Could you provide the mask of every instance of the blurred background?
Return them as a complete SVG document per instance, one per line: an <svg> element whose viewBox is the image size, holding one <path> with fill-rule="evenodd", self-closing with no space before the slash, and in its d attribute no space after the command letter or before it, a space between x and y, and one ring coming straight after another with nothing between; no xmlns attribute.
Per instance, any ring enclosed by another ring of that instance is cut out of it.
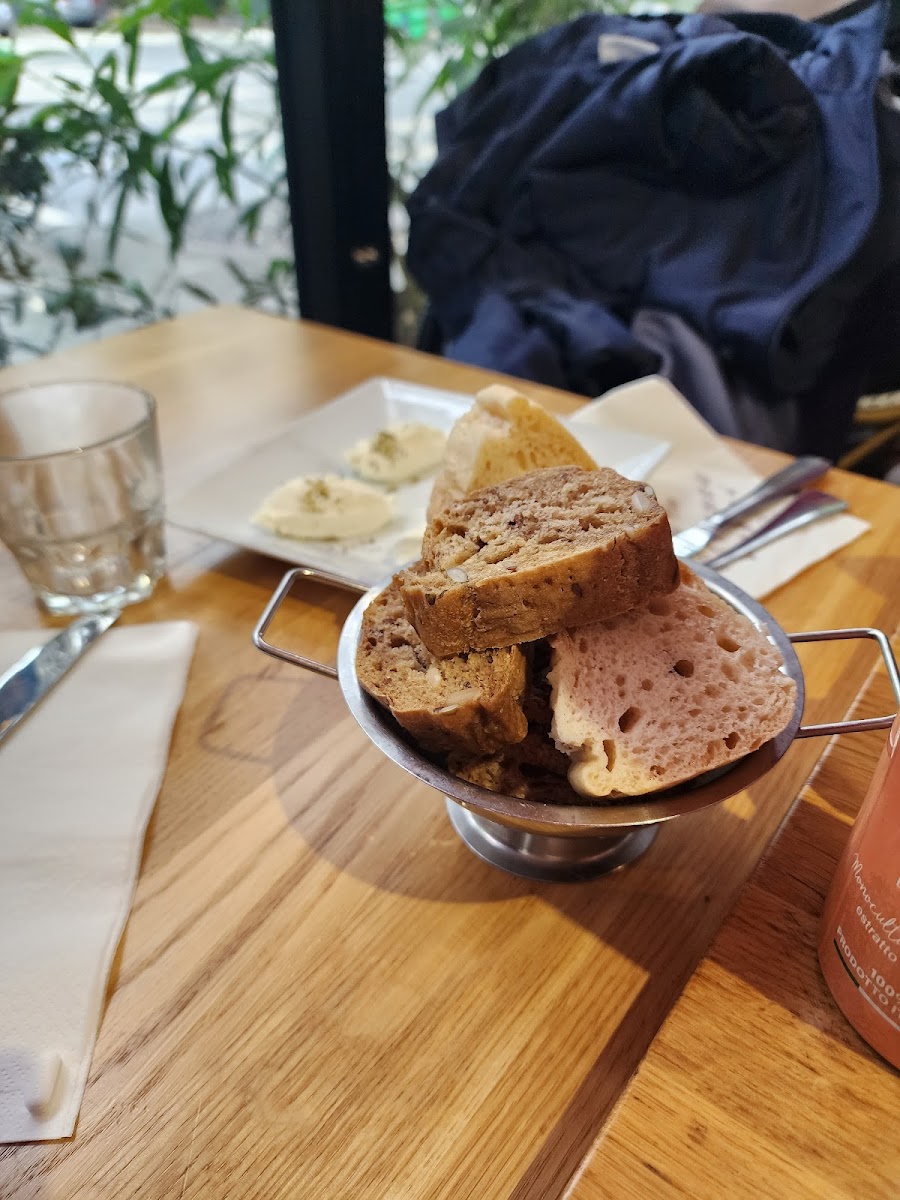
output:
<svg viewBox="0 0 900 1200"><path fill-rule="evenodd" d="M145 0L123 5L99 0L0 0L0 365L207 305L239 303L286 316L302 315L351 329L416 345L426 305L406 267L407 199L436 158L434 116L514 44L585 13L652 15L691 13L699 0L342 0ZM889 394L863 398L846 448L846 465L893 478L900 455L900 402ZM788 9L806 18L833 7L827 0L745 0L741 8ZM724 11L722 0L704 0L705 11Z"/></svg>
<svg viewBox="0 0 900 1200"><path fill-rule="evenodd" d="M207 304L237 302L288 315L300 313L285 161L285 137L302 142L294 158L313 157L303 115L281 130L273 23L269 0L156 0L123 6L98 0L59 0L55 3L0 4L0 364ZM473 79L488 60L518 40L589 9L626 11L613 0L593 5L564 0L387 1L382 15L375 4L351 6L337 0L329 6L283 4L281 55L289 73L302 71L314 39L325 56L341 20L349 42L365 42L365 35L346 24L351 7L354 21L369 24L385 49L367 67L372 80L384 73L384 98L361 95L342 131L312 129L313 139L342 138L378 144L381 106L389 170L392 259L387 273L395 300L390 334L414 342L422 303L405 272L406 198L435 156L433 114ZM377 169L358 183L357 208L369 207L373 228L381 222L382 176ZM694 0L673 0L672 6L634 3L629 11L687 11ZM337 46L331 72L364 46ZM325 196L326 180L305 178L300 185ZM369 321L385 336L383 302ZM354 87L341 78L337 87L353 102Z"/></svg>

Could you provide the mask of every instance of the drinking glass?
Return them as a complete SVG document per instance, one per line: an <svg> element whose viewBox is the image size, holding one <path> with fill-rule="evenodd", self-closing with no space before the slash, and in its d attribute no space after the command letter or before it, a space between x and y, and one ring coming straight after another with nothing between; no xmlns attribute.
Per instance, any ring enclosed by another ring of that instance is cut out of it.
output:
<svg viewBox="0 0 900 1200"><path fill-rule="evenodd" d="M165 568L162 480L154 399L130 384L80 380L23 387L0 394L0 538L14 555L43 607L52 614L71 615L134 603L149 596Z"/></svg>

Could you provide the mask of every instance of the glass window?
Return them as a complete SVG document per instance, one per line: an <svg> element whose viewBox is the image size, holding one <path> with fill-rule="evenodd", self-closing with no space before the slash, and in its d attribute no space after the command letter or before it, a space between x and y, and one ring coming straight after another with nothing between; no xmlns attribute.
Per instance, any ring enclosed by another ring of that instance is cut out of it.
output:
<svg viewBox="0 0 900 1200"><path fill-rule="evenodd" d="M0 4L0 364L208 304L238 302L286 313L296 312L296 292L272 36L267 0L162 0L118 6L97 0L7 5Z"/></svg>

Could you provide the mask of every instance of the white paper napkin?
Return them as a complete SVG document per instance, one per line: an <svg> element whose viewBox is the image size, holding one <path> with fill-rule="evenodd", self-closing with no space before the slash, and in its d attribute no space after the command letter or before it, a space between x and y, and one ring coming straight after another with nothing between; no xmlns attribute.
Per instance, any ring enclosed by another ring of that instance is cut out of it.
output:
<svg viewBox="0 0 900 1200"><path fill-rule="evenodd" d="M176 622L110 629L0 747L0 1143L71 1137L79 1110L91 1060L110 967L131 906L145 832L165 769L172 727L181 701L197 632L192 623ZM4 669L33 646L47 640L48 630L0 634L0 669Z"/></svg>
<svg viewBox="0 0 900 1200"><path fill-rule="evenodd" d="M578 411L574 420L613 430L627 429L651 434L671 442L669 454L649 478L668 512L674 533L699 522L755 486L761 479L710 427L667 380L654 376L616 388ZM817 562L855 540L870 527L866 522L845 512L817 522L727 566L720 572L752 596L760 599ZM765 524L786 501L781 501L732 526L714 541L709 553L722 552Z"/></svg>

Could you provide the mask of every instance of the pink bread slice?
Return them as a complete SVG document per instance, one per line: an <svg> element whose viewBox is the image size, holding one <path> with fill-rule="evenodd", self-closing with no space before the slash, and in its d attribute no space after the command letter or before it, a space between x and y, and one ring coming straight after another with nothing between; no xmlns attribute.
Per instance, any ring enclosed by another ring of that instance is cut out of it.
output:
<svg viewBox="0 0 900 1200"><path fill-rule="evenodd" d="M682 565L680 587L668 596L651 599L644 608L604 622L561 633L552 640L552 733L557 746L572 758L569 780L575 790L588 797L639 795L667 788L742 758L785 729L793 714L797 686L784 672L780 653L751 622L709 591L697 577Z"/></svg>

